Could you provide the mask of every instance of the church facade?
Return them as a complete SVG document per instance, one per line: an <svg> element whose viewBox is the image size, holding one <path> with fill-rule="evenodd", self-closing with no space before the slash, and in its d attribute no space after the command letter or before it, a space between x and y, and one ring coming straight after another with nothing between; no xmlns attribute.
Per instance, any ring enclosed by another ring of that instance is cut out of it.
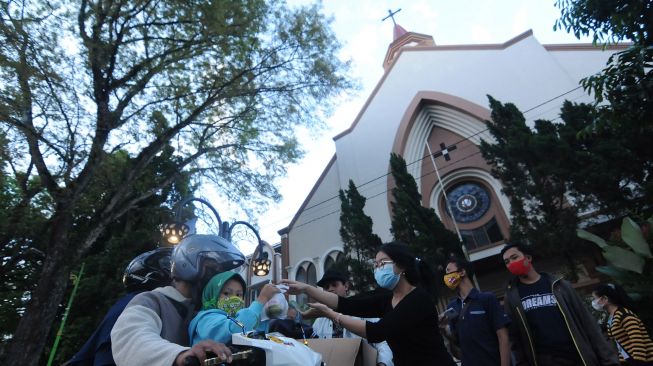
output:
<svg viewBox="0 0 653 366"><path fill-rule="evenodd" d="M434 209L447 228L459 232L478 273L479 284L483 290L498 290L508 276L497 255L509 237L510 203L502 192L502 183L491 176L490 168L480 154L480 140L493 141L485 125L491 120L487 94L504 103L515 103L530 123L538 119L557 120L562 101L587 102L593 101L579 86L580 79L600 71L608 59L619 47L605 50L588 44L542 45L529 30L502 44L436 46L431 36L406 31L397 25L383 65L385 72L349 128L333 138L337 150L288 226L280 230L284 277L314 284L332 264L343 255L339 229L340 202L337 191L347 188L350 178L356 184L360 193L367 198L365 211L374 221L374 231L385 242L391 240L391 192L393 182L389 172L390 153L402 155L421 192L423 205Z"/></svg>

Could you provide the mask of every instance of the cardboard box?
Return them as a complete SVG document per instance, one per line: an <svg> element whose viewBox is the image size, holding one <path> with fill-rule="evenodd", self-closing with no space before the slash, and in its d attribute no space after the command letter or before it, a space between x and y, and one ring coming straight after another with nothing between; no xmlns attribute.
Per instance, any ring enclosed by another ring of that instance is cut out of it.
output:
<svg viewBox="0 0 653 366"><path fill-rule="evenodd" d="M343 338L337 338L335 339L308 339L308 346L313 350L321 354L323 359L327 366L376 366L377 351L366 342L361 339Z"/></svg>

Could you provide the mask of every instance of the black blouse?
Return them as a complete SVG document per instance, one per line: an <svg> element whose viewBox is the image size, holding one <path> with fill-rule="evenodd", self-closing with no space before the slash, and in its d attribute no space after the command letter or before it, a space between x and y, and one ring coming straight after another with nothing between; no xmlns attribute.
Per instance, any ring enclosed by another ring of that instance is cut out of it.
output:
<svg viewBox="0 0 653 366"><path fill-rule="evenodd" d="M392 303L392 292L381 292L361 295L349 298L339 297L337 311L347 315L362 317L377 317L381 319L377 323L366 321L366 333L368 341L372 343L387 341L393 353L393 360L395 365L400 366L442 365L449 366L455 365L451 357L446 350L437 325L437 312L435 306L427 292L420 288L416 288L408 294L393 308Z"/></svg>

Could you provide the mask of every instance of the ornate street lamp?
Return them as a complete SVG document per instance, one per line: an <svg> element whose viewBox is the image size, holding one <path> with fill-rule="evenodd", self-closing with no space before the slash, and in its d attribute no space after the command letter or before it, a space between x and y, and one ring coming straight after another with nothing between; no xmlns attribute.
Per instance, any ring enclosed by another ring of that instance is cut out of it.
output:
<svg viewBox="0 0 653 366"><path fill-rule="evenodd" d="M250 304L250 295L251 293L249 289L251 285L253 275L260 276L266 276L272 272L272 281L276 283L280 281L280 254L275 252L273 247L269 244L261 239L257 229L248 223L243 221L236 221L230 225L224 225L228 233L227 239L232 241L234 235L238 235L242 232L233 229L239 226L244 226L246 230L250 232L255 238L257 245L251 257L248 265L246 277L247 293L247 303ZM265 249L266 247L274 256L274 260L270 260L268 253Z"/></svg>
<svg viewBox="0 0 653 366"><path fill-rule="evenodd" d="M195 233L195 225L197 218L193 217L190 221L182 222L182 209L189 203L194 202L199 202L209 208L217 220L219 229L218 235L224 238L224 229L222 221L216 209L207 201L203 199L194 197L188 197L178 203L175 208L175 214L174 221L164 224L160 228L164 245L176 245L186 236Z"/></svg>
<svg viewBox="0 0 653 366"><path fill-rule="evenodd" d="M260 276L265 276L272 273L272 278L275 283L279 281L281 276L280 271L281 265L280 254L275 252L271 245L261 239L257 229L249 223L244 221L236 221L230 224L222 221L216 209L208 201L194 197L190 197L184 199L177 204L175 208L175 215L174 220L166 224L161 225L160 229L164 245L175 245L181 242L186 236L195 234L197 217L195 217L185 222L182 221L182 211L185 206L192 202L198 202L208 207L215 217L219 226L218 235L222 238L227 240L231 244L242 235L249 235L255 241L256 247L249 261L246 275L247 295L247 299L249 304L249 288L251 284L251 279L253 275ZM273 260L270 260L268 254L264 248L266 248L274 255ZM240 230L241 226L244 230Z"/></svg>

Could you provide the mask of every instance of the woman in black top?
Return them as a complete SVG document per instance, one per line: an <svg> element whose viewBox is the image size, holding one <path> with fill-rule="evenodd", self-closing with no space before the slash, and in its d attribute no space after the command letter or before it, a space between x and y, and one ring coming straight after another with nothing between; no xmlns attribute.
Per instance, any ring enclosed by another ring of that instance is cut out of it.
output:
<svg viewBox="0 0 653 366"><path fill-rule="evenodd" d="M329 317L333 322L374 343L386 340L393 353L394 364L398 366L444 365L449 366L455 365L445 348L437 324L437 313L433 300L434 289L428 265L414 256L405 244L395 242L382 245L376 256L374 263L374 275L379 286L391 291L379 291L347 298L341 297L304 283L288 280L283 280L290 288L289 293L294 294L305 293L319 302L309 304L314 310L312 315ZM375 323L358 319L351 316L364 317L377 317L381 319ZM426 282L432 286L425 286Z"/></svg>

